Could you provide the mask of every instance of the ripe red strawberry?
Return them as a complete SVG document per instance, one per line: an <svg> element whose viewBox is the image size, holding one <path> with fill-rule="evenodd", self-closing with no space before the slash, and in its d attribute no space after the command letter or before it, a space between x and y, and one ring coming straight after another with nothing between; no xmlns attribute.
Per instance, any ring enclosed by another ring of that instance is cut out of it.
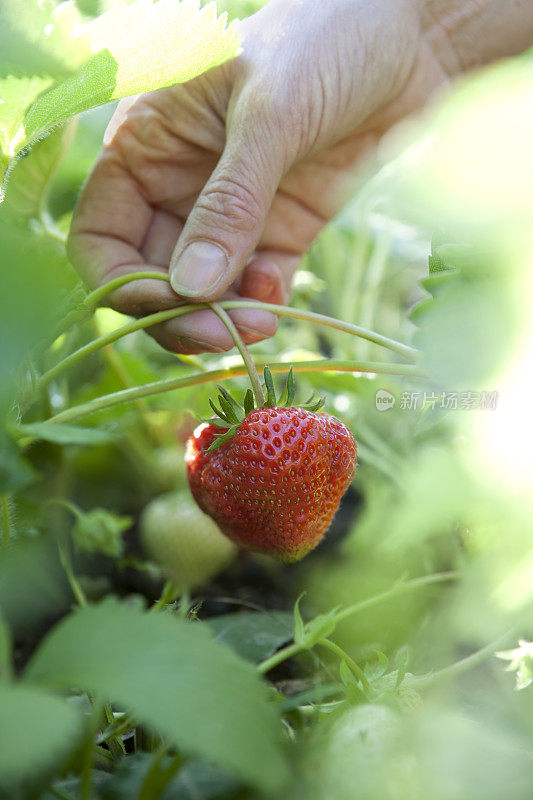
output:
<svg viewBox="0 0 533 800"><path fill-rule="evenodd" d="M226 435L218 438L226 440L211 450L220 431L220 424L205 423L198 427L187 443L186 460L191 491L201 509L215 520L222 531L242 546L274 556L285 562L298 561L317 545L330 525L342 497L352 480L356 465L356 444L350 430L335 417L292 406L286 407L273 406L253 410L231 429L231 439Z"/></svg>

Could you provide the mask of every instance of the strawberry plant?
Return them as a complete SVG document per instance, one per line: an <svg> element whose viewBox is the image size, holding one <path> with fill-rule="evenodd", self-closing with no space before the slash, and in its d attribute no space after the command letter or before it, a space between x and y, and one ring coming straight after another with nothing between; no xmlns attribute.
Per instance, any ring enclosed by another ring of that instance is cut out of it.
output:
<svg viewBox="0 0 533 800"><path fill-rule="evenodd" d="M237 0L203 4L175 0L112 0L73 2L3 0L0 12L0 256L3 276L0 297L0 799L13 800L398 800L531 798L533 582L531 425L529 418L531 234L530 144L533 61L527 54L466 79L399 148L393 161L375 173L312 245L295 280L291 306L226 296L213 303L190 302L132 317L105 308L113 292L135 281L167 288L166 270L127 272L89 290L70 264L65 244L77 194L101 146L110 101L186 81L239 55L238 26L230 18L255 12L262 3ZM198 355L175 355L160 348L145 332L202 310L225 324L236 350ZM275 337L247 347L228 313L245 307L271 311L281 322Z"/></svg>

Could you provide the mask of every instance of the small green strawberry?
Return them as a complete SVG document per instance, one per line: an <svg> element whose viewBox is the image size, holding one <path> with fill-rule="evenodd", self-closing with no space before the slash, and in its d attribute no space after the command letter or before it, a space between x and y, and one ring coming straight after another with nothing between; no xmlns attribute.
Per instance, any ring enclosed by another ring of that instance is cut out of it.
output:
<svg viewBox="0 0 533 800"><path fill-rule="evenodd" d="M237 552L235 545L222 533L214 522L198 508L188 491L179 491L161 495L149 503L143 511L140 520L141 539L148 555L180 586L188 589L204 584L230 564Z"/></svg>

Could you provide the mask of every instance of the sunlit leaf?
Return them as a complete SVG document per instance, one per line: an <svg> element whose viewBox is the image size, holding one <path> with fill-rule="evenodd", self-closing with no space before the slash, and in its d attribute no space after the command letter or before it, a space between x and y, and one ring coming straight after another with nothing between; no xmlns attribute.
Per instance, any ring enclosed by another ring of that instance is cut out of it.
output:
<svg viewBox="0 0 533 800"><path fill-rule="evenodd" d="M184 0L178 4L173 0L138 0L130 4L121 6L75 28L70 35L83 46L89 45L94 55L76 75L50 90L32 106L25 121L26 138L33 139L64 118L107 101L184 82L236 55L239 49L239 41L235 24L227 25L225 14L218 18L215 4L210 3L201 9L197 0Z"/></svg>
<svg viewBox="0 0 533 800"><path fill-rule="evenodd" d="M184 0L178 3L174 0L138 0L132 3L120 6L81 26L76 32L81 38L89 41L94 52L107 48L119 67L112 95L114 99L128 95L160 88L171 84L184 82L236 55L240 46L235 24L227 25L226 15L218 16L215 3L209 3L202 8L197 0Z"/></svg>
<svg viewBox="0 0 533 800"><path fill-rule="evenodd" d="M26 74L21 72L13 74L8 74L0 77L0 146L3 156L9 158L13 157L23 144L26 137L24 122L25 112L38 96L52 85L53 79L49 76Z"/></svg>
<svg viewBox="0 0 533 800"><path fill-rule="evenodd" d="M54 131L42 140L36 143L27 154L17 162L9 177L9 182L4 203L0 207L0 211L4 216L9 215L9 219L18 222L39 216L45 205L50 185L62 158L72 139L76 127L71 123Z"/></svg>

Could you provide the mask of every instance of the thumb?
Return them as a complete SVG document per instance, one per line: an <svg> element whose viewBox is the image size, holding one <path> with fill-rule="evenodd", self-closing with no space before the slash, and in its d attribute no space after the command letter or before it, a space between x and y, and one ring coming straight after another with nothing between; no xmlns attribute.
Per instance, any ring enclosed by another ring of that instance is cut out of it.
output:
<svg viewBox="0 0 533 800"><path fill-rule="evenodd" d="M173 289L180 295L193 298L214 299L227 289L244 268L259 242L270 206L283 172L282 159L276 144L262 150L258 141L261 137L257 129L258 120L249 117L229 130L226 146L218 164L199 196L187 220L170 260L170 279Z"/></svg>

